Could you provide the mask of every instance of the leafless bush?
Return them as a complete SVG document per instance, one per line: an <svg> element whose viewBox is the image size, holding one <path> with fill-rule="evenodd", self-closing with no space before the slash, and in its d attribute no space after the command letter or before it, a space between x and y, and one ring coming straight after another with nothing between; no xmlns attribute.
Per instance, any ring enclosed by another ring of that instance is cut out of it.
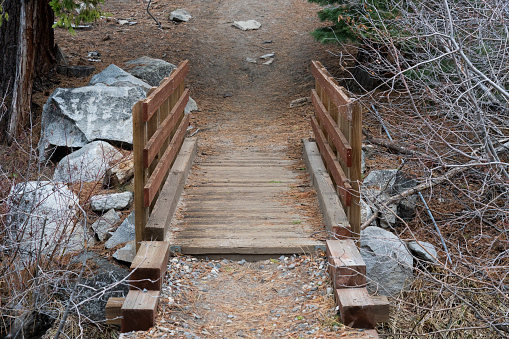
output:
<svg viewBox="0 0 509 339"><path fill-rule="evenodd" d="M365 107L366 138L404 161L398 163L392 156L392 164L418 176L422 193L436 220L438 230L423 207L415 220L396 229L403 237L429 239L440 249L441 266L417 271L415 283L396 302L394 322L385 329L395 337L430 335L439 338L474 338L500 336L507 337L509 332L509 307L507 277L509 258L509 195L508 155L509 97L509 2L501 0L460 0L401 1L393 0L386 6L393 9L394 16L384 14L370 1L363 1L365 10L372 14L363 16L369 23L369 38L365 38L366 26L352 24L351 28L359 34L364 33L363 43L358 46L362 60L357 60L356 69L349 73L353 81L359 74L370 75L372 81L358 83L352 87L352 83L343 81L346 87L362 89L358 97ZM446 262L446 251L451 257L451 263ZM364 89L366 82L374 87ZM367 127L380 126L379 130Z"/></svg>
<svg viewBox="0 0 509 339"><path fill-rule="evenodd" d="M41 337L50 325L54 326L51 336L57 338L62 332L71 331L74 338L99 337L98 333L102 332L101 337L108 337L106 333L113 330L106 328L83 312L83 306L107 298L108 293L125 289L128 277L113 277L113 283L104 283L103 287L95 289L84 282L95 274L87 255L93 235L90 234L90 221L93 217L89 215L88 198L90 194L82 194L86 186L79 184L72 186L54 183L48 176L48 169L44 168L39 161L29 134L26 140L14 143L6 152L14 150L20 154L19 163L3 165L0 169L0 186L1 190L0 203L0 303L2 310L0 325L0 337L19 338ZM50 208L51 202L59 211L51 217ZM90 332L90 323L97 333ZM100 180L96 185L101 186Z"/></svg>

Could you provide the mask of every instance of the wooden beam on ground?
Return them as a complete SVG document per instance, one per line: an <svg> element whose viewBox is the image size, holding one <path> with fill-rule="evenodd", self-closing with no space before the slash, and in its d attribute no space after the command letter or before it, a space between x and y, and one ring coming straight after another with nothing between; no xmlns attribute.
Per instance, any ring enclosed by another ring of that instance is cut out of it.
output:
<svg viewBox="0 0 509 339"><path fill-rule="evenodd" d="M131 265L130 289L149 290L154 290L161 291L163 279L167 268L170 250L170 246L169 242L155 241L144 241L141 245Z"/></svg>
<svg viewBox="0 0 509 339"><path fill-rule="evenodd" d="M183 143L180 151L174 163L171 171L163 187L149 219L145 229L147 239L152 240L164 241L172 218L176 209L192 164L196 155L197 147L197 138L186 138Z"/></svg>
<svg viewBox="0 0 509 339"><path fill-rule="evenodd" d="M145 331L154 326L157 312L157 308L160 291L150 291L130 290L125 300L121 310L122 314L121 329L122 333L133 331Z"/></svg>
<svg viewBox="0 0 509 339"><path fill-rule="evenodd" d="M341 321L344 325L355 328L375 329L375 316L373 310L375 306L366 288L344 288L342 289L335 289L336 302L339 309Z"/></svg>
<svg viewBox="0 0 509 339"><path fill-rule="evenodd" d="M338 196L334 188L334 186L324 165L316 143L303 139L303 149L304 159L313 184L317 192L320 207L326 226L327 231L332 232L333 238L350 237L350 227L348 219Z"/></svg>
<svg viewBox="0 0 509 339"><path fill-rule="evenodd" d="M106 318L105 316L106 320L105 323L107 324L120 326L121 325L122 317L122 312L121 310L124 302L126 298L122 297L110 297L107 302L105 310Z"/></svg>
<svg viewBox="0 0 509 339"><path fill-rule="evenodd" d="M380 295L378 296L371 296L372 302L373 300L374 306L373 311L375 319L375 323L388 323L390 320L390 304L388 300L387 296Z"/></svg>
<svg viewBox="0 0 509 339"><path fill-rule="evenodd" d="M350 287L366 287L366 267L364 262L354 241L352 240L328 240L326 241L329 270L335 289L338 289Z"/></svg>

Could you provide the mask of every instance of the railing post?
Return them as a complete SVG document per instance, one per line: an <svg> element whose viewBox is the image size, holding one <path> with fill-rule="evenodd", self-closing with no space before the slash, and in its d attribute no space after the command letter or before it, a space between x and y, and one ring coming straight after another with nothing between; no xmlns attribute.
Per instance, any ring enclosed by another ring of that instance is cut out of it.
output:
<svg viewBox="0 0 509 339"><path fill-rule="evenodd" d="M140 101L134 105L132 110L133 116L133 147L134 179L134 192L135 228L135 238L136 252L140 248L141 242L145 240L145 226L147 218L147 210L144 205L144 200L143 189L145 185L146 178L145 171L143 164L143 150L146 138L145 133L145 125L142 114L142 102Z"/></svg>
<svg viewBox="0 0 509 339"><path fill-rule="evenodd" d="M362 178L361 168L362 154L362 107L358 102L354 102L350 104L351 106L352 114L351 125L350 144L352 148L352 166L350 169L350 179L353 192L352 193L352 198L350 208L350 213L349 217L352 233L356 240L358 246L360 241L361 224L360 185Z"/></svg>

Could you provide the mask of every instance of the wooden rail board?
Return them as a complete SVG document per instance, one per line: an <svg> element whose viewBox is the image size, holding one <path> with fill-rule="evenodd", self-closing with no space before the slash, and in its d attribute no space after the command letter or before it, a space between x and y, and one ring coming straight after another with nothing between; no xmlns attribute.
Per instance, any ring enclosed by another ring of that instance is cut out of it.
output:
<svg viewBox="0 0 509 339"><path fill-rule="evenodd" d="M320 100L315 90L312 90L312 101L314 105L319 121L323 124L326 131L335 146L336 150L343 160L347 167L352 167L352 149L348 141L343 134L332 118L328 113L326 109Z"/></svg>
<svg viewBox="0 0 509 339"><path fill-rule="evenodd" d="M338 193L342 199L344 206L350 206L351 202L351 187L348 181L349 181L345 173L336 159L334 154L332 150L326 141L326 139L322 131L319 129L318 124L315 118L311 116L311 124L316 137L316 141L321 154L324 160L333 180L336 184Z"/></svg>
<svg viewBox="0 0 509 339"><path fill-rule="evenodd" d="M302 183L298 177L302 171L292 171L294 161L285 157L284 153L275 152L271 154L252 152L251 156L247 156L244 149L234 150L227 154L220 154L199 159L195 164L183 197L183 220L172 228L170 238L174 248L179 248L182 254L205 255L209 254L228 255L239 255L311 253L318 248L324 249L323 243L310 237L314 230L299 213L298 206L294 206L282 201L282 194ZM245 166L250 162L256 166Z"/></svg>

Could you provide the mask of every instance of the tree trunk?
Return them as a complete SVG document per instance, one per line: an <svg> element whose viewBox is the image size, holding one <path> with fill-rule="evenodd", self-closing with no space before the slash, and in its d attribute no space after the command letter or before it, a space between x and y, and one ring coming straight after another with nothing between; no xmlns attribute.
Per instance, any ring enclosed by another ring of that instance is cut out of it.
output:
<svg viewBox="0 0 509 339"><path fill-rule="evenodd" d="M54 17L48 0L5 0L4 9L9 15L9 21L4 22L0 30L0 95L7 98L7 104L1 109L0 124L4 136L7 136L9 142L13 141L28 121L31 109L31 99L34 80L46 76L55 63L54 51L55 51L53 30L52 26Z"/></svg>

